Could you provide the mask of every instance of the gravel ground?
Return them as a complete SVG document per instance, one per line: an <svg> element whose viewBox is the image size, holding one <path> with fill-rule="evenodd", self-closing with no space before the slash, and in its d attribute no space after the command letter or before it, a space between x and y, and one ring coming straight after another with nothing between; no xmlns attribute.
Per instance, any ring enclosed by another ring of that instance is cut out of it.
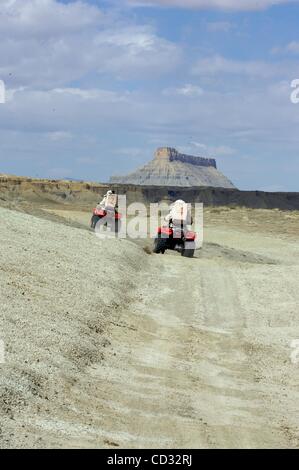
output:
<svg viewBox="0 0 299 470"><path fill-rule="evenodd" d="M141 248L151 246L153 241L147 240L137 245L126 241L99 240L90 231L63 225L63 214L46 214L52 221L0 208L0 251L1 335L6 347L6 361L1 367L0 389L1 447L84 448L299 448L299 362L291 362L292 342L299 339L298 305L299 301L298 281L299 275L298 214L284 214L283 229L277 230L281 223L276 211L244 213L244 209L209 213L210 224L205 225L205 243L194 259L184 259L176 253L148 256ZM87 224L89 215L65 211L66 223Z"/></svg>
<svg viewBox="0 0 299 470"><path fill-rule="evenodd" d="M53 415L65 412L68 389L74 385L86 367L94 363L99 363L105 359L105 352L110 343L109 324L118 322L120 309L132 300L141 268L147 261L146 255L132 243L126 241L100 240L90 232L39 219L31 216L0 208L0 293L1 299L0 338L5 344L5 363L0 365L0 447L47 446L46 442L30 428L30 418L48 410Z"/></svg>

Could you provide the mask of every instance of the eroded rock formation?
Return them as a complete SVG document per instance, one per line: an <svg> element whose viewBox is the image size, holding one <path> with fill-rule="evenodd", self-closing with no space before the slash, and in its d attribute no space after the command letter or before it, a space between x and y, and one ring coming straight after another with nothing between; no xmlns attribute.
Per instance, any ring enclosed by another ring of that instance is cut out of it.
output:
<svg viewBox="0 0 299 470"><path fill-rule="evenodd" d="M154 159L143 167L128 175L124 176L115 176L110 179L111 183L153 186L192 187L211 187L234 188L234 184L220 172L217 169L216 160L209 158L205 158L182 154L173 148L164 147L158 149L155 153Z"/></svg>

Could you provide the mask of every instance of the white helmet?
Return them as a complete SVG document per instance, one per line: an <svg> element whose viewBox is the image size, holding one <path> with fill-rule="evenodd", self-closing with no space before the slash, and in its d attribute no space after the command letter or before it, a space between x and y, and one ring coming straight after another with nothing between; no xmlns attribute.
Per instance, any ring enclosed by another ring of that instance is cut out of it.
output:
<svg viewBox="0 0 299 470"><path fill-rule="evenodd" d="M111 191L113 190L108 190L106 195L109 196L114 193Z"/></svg>
<svg viewBox="0 0 299 470"><path fill-rule="evenodd" d="M177 205L181 205L185 204L185 201L181 200L177 200L177 202L176 200L174 204Z"/></svg>

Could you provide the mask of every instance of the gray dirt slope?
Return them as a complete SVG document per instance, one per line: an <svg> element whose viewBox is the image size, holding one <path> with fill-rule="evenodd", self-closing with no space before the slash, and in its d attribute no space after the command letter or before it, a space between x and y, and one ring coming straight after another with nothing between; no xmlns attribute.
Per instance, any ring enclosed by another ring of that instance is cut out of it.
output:
<svg viewBox="0 0 299 470"><path fill-rule="evenodd" d="M5 364L0 364L0 447L47 445L37 436L31 435L30 442L26 441L26 435L21 429L31 425L21 415L26 409L26 416L37 416L41 410L46 410L50 405L53 413L56 408L61 413L66 406L65 401L69 388L75 384L82 371L94 362L99 363L104 359L106 348L110 342L107 328L110 323L118 323L118 308L125 305L133 297L141 266L146 263L146 255L132 243L125 241L101 241L90 232L39 219L31 216L0 208L0 338L5 344Z"/></svg>
<svg viewBox="0 0 299 470"><path fill-rule="evenodd" d="M234 217L230 214L227 225L206 226L203 246L194 259L183 258L177 253L147 256L142 249L153 241L143 240L139 247L127 241L98 240L90 231L0 208L0 336L6 347L6 362L0 366L0 447L79 448L299 448L299 369L298 352L291 345L298 344L299 334L298 304L299 253L297 213L282 219L285 231L266 230L277 218L276 210L267 214L268 222L261 227L261 221L253 230L242 229L243 209Z"/></svg>

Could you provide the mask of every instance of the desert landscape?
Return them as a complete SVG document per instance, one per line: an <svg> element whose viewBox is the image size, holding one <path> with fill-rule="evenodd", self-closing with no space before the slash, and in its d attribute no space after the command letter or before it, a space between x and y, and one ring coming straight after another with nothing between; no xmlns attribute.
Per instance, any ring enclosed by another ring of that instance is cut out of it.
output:
<svg viewBox="0 0 299 470"><path fill-rule="evenodd" d="M152 240L100 240L89 228L93 199L96 204L98 195L91 190L73 197L74 191L62 196L60 184L50 195L45 180L43 190L37 191L30 181L16 185L13 178L4 178L0 188L0 240L1 338L5 345L5 362L1 364L0 393L0 448L296 448L299 444L298 400L299 396L299 364L292 360L292 341L299 339L298 303L299 247L299 211L206 204L204 211L204 244L193 259L185 259L177 253L152 254Z"/></svg>
<svg viewBox="0 0 299 470"><path fill-rule="evenodd" d="M204 449L299 449L299 135L299 36L298 32L299 0L0 0L0 449L96 449L99 466L121 465L142 469L154 465L200 466Z"/></svg>

